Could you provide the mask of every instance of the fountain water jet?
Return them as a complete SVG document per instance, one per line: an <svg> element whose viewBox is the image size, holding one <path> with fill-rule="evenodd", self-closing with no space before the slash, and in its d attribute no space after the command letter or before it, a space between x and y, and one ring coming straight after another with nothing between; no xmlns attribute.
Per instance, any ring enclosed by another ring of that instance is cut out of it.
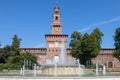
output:
<svg viewBox="0 0 120 80"><path fill-rule="evenodd" d="M80 64L80 60L78 59L77 61L79 66L78 67L78 75L81 76L81 71Z"/></svg>
<svg viewBox="0 0 120 80"><path fill-rule="evenodd" d="M61 47L61 51L59 57L59 64L65 64L66 62L65 58L66 60L65 48L65 43L63 38L62 40L61 44L62 42Z"/></svg>
<svg viewBox="0 0 120 80"><path fill-rule="evenodd" d="M37 71L36 73L37 67L35 63L34 65L34 76L36 76L36 75Z"/></svg>
<svg viewBox="0 0 120 80"><path fill-rule="evenodd" d="M97 60L96 67L96 75L99 75L98 70L98 62Z"/></svg>
<svg viewBox="0 0 120 80"><path fill-rule="evenodd" d="M104 76L105 74L106 76L106 69L105 65L101 65L103 66L103 72L102 70Z"/></svg>
<svg viewBox="0 0 120 80"><path fill-rule="evenodd" d="M57 75L57 64L59 60L59 57L57 56L55 56L54 61L55 66L55 70L54 71L56 77Z"/></svg>
<svg viewBox="0 0 120 80"><path fill-rule="evenodd" d="M54 76L57 76L57 63L55 63L55 67L54 74L55 72Z"/></svg>
<svg viewBox="0 0 120 80"><path fill-rule="evenodd" d="M23 75L23 69L21 67L20 71L20 75Z"/></svg>
<svg viewBox="0 0 120 80"><path fill-rule="evenodd" d="M22 75L24 76L25 74L25 65L23 65Z"/></svg>
<svg viewBox="0 0 120 80"><path fill-rule="evenodd" d="M82 70L79 58L77 61L78 65L78 76L82 76L84 73L83 72L83 68Z"/></svg>

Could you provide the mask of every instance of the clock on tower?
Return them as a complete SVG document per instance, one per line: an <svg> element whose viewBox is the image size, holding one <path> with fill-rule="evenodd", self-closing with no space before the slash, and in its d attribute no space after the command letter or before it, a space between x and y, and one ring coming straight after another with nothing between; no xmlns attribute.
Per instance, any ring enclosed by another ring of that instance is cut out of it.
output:
<svg viewBox="0 0 120 80"><path fill-rule="evenodd" d="M54 28L55 32L58 32L59 30L59 28L55 27Z"/></svg>

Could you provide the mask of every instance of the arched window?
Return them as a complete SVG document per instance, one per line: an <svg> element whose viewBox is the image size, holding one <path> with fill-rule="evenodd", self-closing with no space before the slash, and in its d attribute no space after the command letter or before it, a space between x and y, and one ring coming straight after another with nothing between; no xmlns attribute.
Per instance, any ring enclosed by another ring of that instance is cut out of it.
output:
<svg viewBox="0 0 120 80"><path fill-rule="evenodd" d="M60 12L56 11L54 12L57 14Z"/></svg>
<svg viewBox="0 0 120 80"><path fill-rule="evenodd" d="M58 20L58 16L57 17L56 15L55 20Z"/></svg>
<svg viewBox="0 0 120 80"><path fill-rule="evenodd" d="M113 62L108 62L108 68L113 68Z"/></svg>

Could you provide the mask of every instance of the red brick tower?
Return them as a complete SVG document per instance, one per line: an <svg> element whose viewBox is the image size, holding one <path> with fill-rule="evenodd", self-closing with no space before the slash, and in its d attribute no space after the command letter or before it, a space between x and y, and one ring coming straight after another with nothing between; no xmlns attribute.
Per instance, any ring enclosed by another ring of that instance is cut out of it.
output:
<svg viewBox="0 0 120 80"><path fill-rule="evenodd" d="M60 16L59 7L57 6L56 5L54 9L53 20L51 26L51 34L47 34L45 35L47 48L47 59L55 59L53 58L57 55L58 57L61 51L62 41L64 41L65 45L64 44L65 48L64 46L65 50L65 54L66 52L66 44L68 37L68 35L64 34L62 34L62 24L60 20Z"/></svg>

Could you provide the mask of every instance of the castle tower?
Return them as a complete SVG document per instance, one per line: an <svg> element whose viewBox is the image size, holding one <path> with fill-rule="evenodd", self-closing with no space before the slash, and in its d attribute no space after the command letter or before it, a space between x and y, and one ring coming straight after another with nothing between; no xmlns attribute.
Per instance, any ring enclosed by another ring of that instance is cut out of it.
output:
<svg viewBox="0 0 120 80"><path fill-rule="evenodd" d="M62 34L62 24L60 20L60 16L59 7L57 6L55 6L54 11L52 25L51 23L52 34Z"/></svg>
<svg viewBox="0 0 120 80"><path fill-rule="evenodd" d="M55 56L59 56L59 54L60 54L63 41L64 41L64 51L66 54L66 45L68 37L68 35L64 34L62 34L62 24L60 20L60 14L59 7L57 6L54 7L53 20L51 24L51 34L46 34L45 36L46 40L47 52L47 59L51 59L49 60L54 59Z"/></svg>

